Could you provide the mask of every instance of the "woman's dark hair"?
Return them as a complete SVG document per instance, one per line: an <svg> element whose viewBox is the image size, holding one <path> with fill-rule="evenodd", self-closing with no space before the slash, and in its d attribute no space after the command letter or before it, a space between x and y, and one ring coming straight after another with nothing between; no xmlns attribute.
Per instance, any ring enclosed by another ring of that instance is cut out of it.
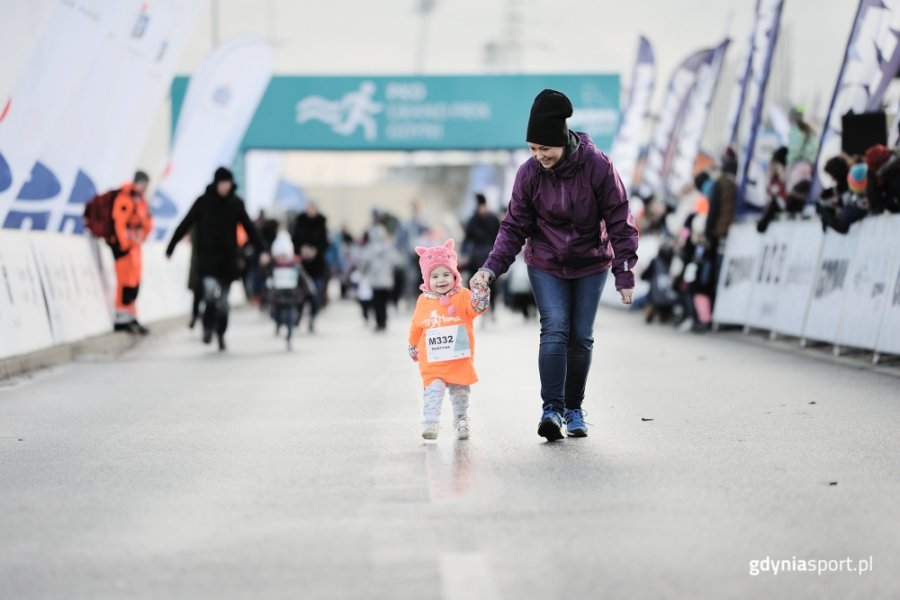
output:
<svg viewBox="0 0 900 600"><path fill-rule="evenodd" d="M850 170L850 165L844 157L840 156L834 156L825 163L824 170L829 175L835 180L837 189L840 195L848 190L847 177Z"/></svg>
<svg viewBox="0 0 900 600"><path fill-rule="evenodd" d="M775 162L785 166L787 165L788 149L787 147L782 146L775 151L772 156L772 162Z"/></svg>

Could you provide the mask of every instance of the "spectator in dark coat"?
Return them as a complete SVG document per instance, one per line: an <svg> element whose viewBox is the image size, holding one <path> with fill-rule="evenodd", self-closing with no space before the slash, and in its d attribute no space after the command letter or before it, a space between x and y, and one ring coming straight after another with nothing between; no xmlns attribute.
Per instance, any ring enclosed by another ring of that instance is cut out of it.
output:
<svg viewBox="0 0 900 600"><path fill-rule="evenodd" d="M204 290L205 308L203 318L203 343L210 343L214 332L218 337L220 351L225 349L224 335L228 325L228 298L230 286L240 275L237 233L239 224L246 230L253 248L262 249L263 243L247 213L242 199L235 194L236 186L231 172L223 166L216 170L213 183L207 186L205 193L197 199L185 217L175 230L166 251L167 258L171 256L177 243L189 232L193 230L193 248L196 255L198 274ZM268 255L262 252L261 262L268 263Z"/></svg>
<svg viewBox="0 0 900 600"><path fill-rule="evenodd" d="M310 304L311 311L309 325L309 330L313 332L315 319L324 303L327 270L326 253L329 243L326 218L318 212L318 206L310 200L307 205L304 213L300 214L295 221L292 233L292 240L301 258L303 267L315 283L316 289L301 306L298 312L298 322L302 318L306 304Z"/></svg>

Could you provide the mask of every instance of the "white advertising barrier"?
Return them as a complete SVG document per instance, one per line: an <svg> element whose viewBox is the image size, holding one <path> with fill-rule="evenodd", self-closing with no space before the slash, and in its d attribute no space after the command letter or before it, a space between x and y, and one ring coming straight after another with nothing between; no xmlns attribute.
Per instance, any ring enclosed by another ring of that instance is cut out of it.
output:
<svg viewBox="0 0 900 600"><path fill-rule="evenodd" d="M660 245L660 237L655 235L640 236L638 251L638 261L633 270L635 281L634 298L639 298L648 294L650 286L648 282L641 280L641 275L658 253ZM601 299L601 304L622 307L621 298L615 287L615 279L610 269Z"/></svg>
<svg viewBox="0 0 900 600"><path fill-rule="evenodd" d="M0 230L0 359L39 350L53 345L53 339L41 288L40 275L32 252L28 233L10 230Z"/></svg>
<svg viewBox="0 0 900 600"><path fill-rule="evenodd" d="M875 350L883 320L893 299L897 272L900 260L900 216L880 216L866 219L860 223L860 240L849 270L844 301L836 345Z"/></svg>
<svg viewBox="0 0 900 600"><path fill-rule="evenodd" d="M817 270L825 236L819 220L792 222L787 231L787 254L785 258L786 266L779 296L779 302L772 327L775 332L794 337L802 337L803 328L814 286Z"/></svg>
<svg viewBox="0 0 900 600"><path fill-rule="evenodd" d="M180 252L175 252L170 261L165 258L166 243L162 242L146 242L142 249L143 266L141 287L137 302L138 318L142 321L151 322L189 314L193 295L187 288L190 265L190 252L184 252L185 248Z"/></svg>
<svg viewBox="0 0 900 600"><path fill-rule="evenodd" d="M803 332L803 323L809 302L824 235L819 221L779 221L771 224L763 236L748 309L746 324L751 327L764 329L799 338Z"/></svg>
<svg viewBox="0 0 900 600"><path fill-rule="evenodd" d="M139 320L150 323L156 321L188 315L192 306L193 294L188 288L192 246L187 242L180 243L170 260L165 257L166 243L159 241L150 241L143 245L143 265L141 286L137 304ZM230 287L229 304L234 307L245 304L247 300L242 282L238 280Z"/></svg>
<svg viewBox="0 0 900 600"><path fill-rule="evenodd" d="M108 304L89 239L85 237L50 233L31 236L31 246L38 266L53 338L55 344L69 343L111 331Z"/></svg>
<svg viewBox="0 0 900 600"><path fill-rule="evenodd" d="M889 217L881 217L890 224L888 228L891 232L885 236L891 243L889 251L893 256L893 267L887 280L888 284L885 312L882 321L878 338L876 344L876 352L900 355L900 215L894 215Z"/></svg>
<svg viewBox="0 0 900 600"><path fill-rule="evenodd" d="M771 223L764 235L756 232L760 239L756 264L744 324L754 328L771 330L774 323L786 271L786 260L790 238L791 223L779 221Z"/></svg>
<svg viewBox="0 0 900 600"><path fill-rule="evenodd" d="M717 288L713 319L716 324L733 324L744 325L747 319L749 304L754 285L763 237L756 230L754 223L740 223L732 226L729 231Z"/></svg>
<svg viewBox="0 0 900 600"><path fill-rule="evenodd" d="M91 239L91 245L95 260L95 264L98 265L101 280L110 316L110 323L114 322L115 312L116 277L115 268L115 262L110 249L104 242L96 239Z"/></svg>
<svg viewBox="0 0 900 600"><path fill-rule="evenodd" d="M835 343L840 325L845 295L847 290L850 265L855 255L860 237L861 225L857 224L845 236L830 230L826 232L820 258L816 272L813 290L803 329L803 338L830 343Z"/></svg>

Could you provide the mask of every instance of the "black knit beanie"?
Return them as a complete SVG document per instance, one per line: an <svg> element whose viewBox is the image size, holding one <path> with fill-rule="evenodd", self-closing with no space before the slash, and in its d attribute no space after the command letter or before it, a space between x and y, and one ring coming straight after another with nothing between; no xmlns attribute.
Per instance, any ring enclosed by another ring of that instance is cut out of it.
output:
<svg viewBox="0 0 900 600"><path fill-rule="evenodd" d="M230 170L224 167L220 167L215 171L214 178L214 182L217 183L224 181L228 181L233 182L234 180L233 176Z"/></svg>
<svg viewBox="0 0 900 600"><path fill-rule="evenodd" d="M554 147L564 147L568 145L569 137L566 119L572 116L573 110L571 102L563 93L549 89L545 89L536 97L532 106L527 129L526 142Z"/></svg>

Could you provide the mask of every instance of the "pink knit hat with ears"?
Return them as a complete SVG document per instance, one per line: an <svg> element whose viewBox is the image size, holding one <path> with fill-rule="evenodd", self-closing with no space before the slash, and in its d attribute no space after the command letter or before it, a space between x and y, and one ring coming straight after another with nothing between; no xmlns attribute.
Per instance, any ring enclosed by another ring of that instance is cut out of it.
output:
<svg viewBox="0 0 900 600"><path fill-rule="evenodd" d="M457 254L454 250L454 243L453 239L449 239L442 246L427 247L418 246L414 249L419 256L419 263L424 283L420 288L424 291L432 291L429 287L429 279L433 270L438 267L444 267L448 269L454 277L456 287L461 285L461 277L457 269L458 259Z"/></svg>

